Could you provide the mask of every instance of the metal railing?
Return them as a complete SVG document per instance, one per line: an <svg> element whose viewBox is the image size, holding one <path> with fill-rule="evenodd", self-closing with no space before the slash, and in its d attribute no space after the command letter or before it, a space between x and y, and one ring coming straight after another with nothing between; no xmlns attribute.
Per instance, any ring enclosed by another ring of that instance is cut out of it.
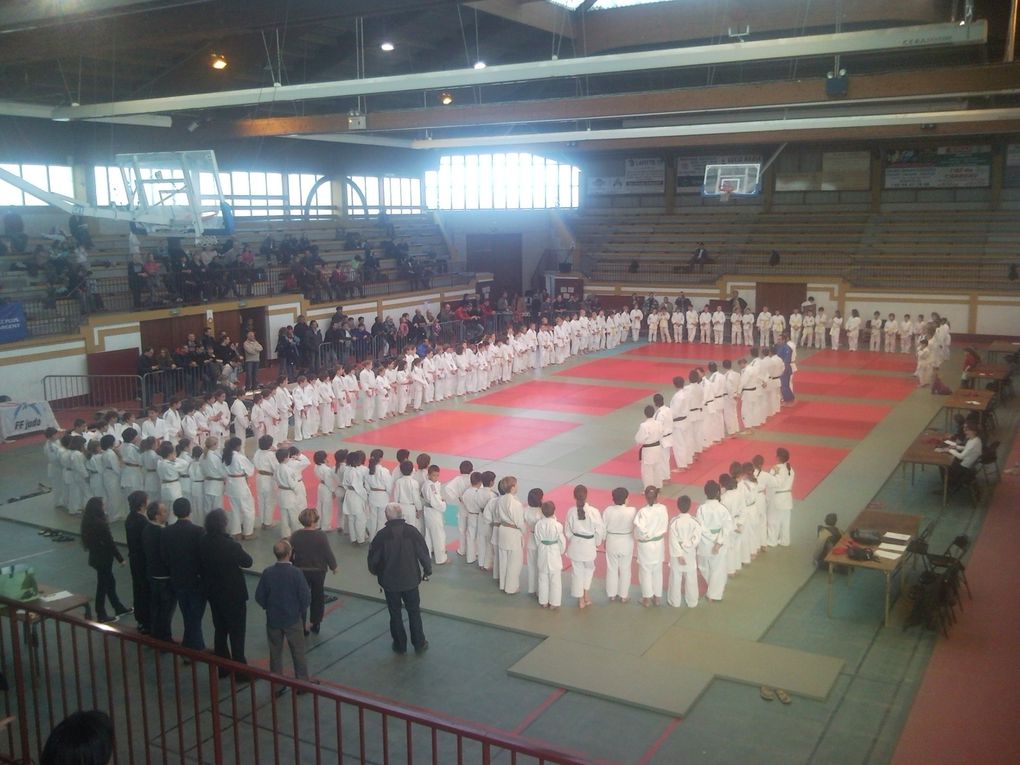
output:
<svg viewBox="0 0 1020 765"><path fill-rule="evenodd" d="M150 399L146 395L147 386L144 385L142 376L136 375L47 375L42 378L44 398L55 412L72 409L107 408L136 408L145 407Z"/></svg>
<svg viewBox="0 0 1020 765"><path fill-rule="evenodd" d="M421 709L414 709L349 688L292 679L137 634L125 632L42 607L38 602L24 603L0 597L0 658L9 688L0 702L4 716L15 718L0 734L0 760L19 763L37 762L50 730L67 715L79 709L100 709L111 716L114 726L114 764L189 762L224 764L322 762L423 763L490 763L499 760L522 765L578 765L590 759L481 725L450 720Z"/></svg>

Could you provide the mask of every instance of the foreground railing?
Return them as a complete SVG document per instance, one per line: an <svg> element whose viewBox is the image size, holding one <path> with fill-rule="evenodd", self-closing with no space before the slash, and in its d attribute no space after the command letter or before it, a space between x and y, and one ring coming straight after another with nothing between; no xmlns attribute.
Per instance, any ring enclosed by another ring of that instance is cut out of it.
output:
<svg viewBox="0 0 1020 765"><path fill-rule="evenodd" d="M0 598L0 658L8 689L2 695L3 716L15 718L0 734L0 759L20 763L36 762L50 730L69 713L81 709L101 709L113 718L115 737L114 763L195 763L338 763L346 759L364 763L483 763L500 761L524 765L551 763L580 764L587 759L479 725L449 720L420 709L412 709L350 689L284 678L265 671L97 624L35 605ZM249 681L239 681L235 672L244 672Z"/></svg>

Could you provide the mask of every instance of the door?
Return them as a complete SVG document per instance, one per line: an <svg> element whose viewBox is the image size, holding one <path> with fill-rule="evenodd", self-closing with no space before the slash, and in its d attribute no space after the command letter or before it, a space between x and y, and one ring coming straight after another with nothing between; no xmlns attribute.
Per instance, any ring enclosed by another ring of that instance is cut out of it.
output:
<svg viewBox="0 0 1020 765"><path fill-rule="evenodd" d="M165 348L171 352L180 345L185 342L189 333L194 333L196 338L200 339L205 328L205 319L204 314L191 315L144 321L140 322L140 331L142 348L153 347L158 353L161 348Z"/></svg>
<svg viewBox="0 0 1020 765"><path fill-rule="evenodd" d="M807 283L758 283L756 287L755 307L757 312L761 311L763 307L767 305L772 313L778 312L787 317L791 314L794 308L800 308L807 296Z"/></svg>
<svg viewBox="0 0 1020 765"><path fill-rule="evenodd" d="M493 293L497 298L504 290L510 294L522 294L522 272L523 268L522 249L522 236L519 232L510 234L469 234L466 238L466 258L468 271L477 272L491 272L493 276Z"/></svg>

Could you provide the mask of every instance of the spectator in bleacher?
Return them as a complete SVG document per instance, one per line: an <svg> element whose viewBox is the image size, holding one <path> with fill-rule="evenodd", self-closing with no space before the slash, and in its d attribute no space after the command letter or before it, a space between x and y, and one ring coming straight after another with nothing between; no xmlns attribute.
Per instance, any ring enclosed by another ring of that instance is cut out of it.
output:
<svg viewBox="0 0 1020 765"><path fill-rule="evenodd" d="M72 214L69 218L69 232L78 245L87 249L92 249L94 245L92 241L87 223L83 217Z"/></svg>
<svg viewBox="0 0 1020 765"><path fill-rule="evenodd" d="M155 390L155 384L160 368L153 347L149 346L144 348L138 359L137 366L137 371L138 375L143 377L145 389L145 402L152 401Z"/></svg>
<svg viewBox="0 0 1020 765"><path fill-rule="evenodd" d="M249 331L243 344L245 371L246 391L254 391L258 390L257 374L262 353L264 349L257 339L254 331Z"/></svg>
<svg viewBox="0 0 1020 765"><path fill-rule="evenodd" d="M300 345L292 327L289 326L279 329L277 345L275 350L285 375L289 378L296 378L297 366L300 361Z"/></svg>
<svg viewBox="0 0 1020 765"><path fill-rule="evenodd" d="M302 340L302 358L303 366L308 370L312 370L316 368L319 355L319 351L323 341L323 335L316 320L312 320L309 324Z"/></svg>

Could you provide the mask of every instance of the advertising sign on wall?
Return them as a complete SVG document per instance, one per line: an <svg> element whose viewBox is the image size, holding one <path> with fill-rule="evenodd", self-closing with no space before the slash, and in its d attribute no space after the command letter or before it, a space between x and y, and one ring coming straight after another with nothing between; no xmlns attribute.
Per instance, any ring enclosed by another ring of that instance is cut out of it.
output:
<svg viewBox="0 0 1020 765"><path fill-rule="evenodd" d="M663 194L665 189L665 161L661 158L648 157L644 158L629 158L624 161L624 176L589 176L587 183L588 193L598 195L614 195Z"/></svg>
<svg viewBox="0 0 1020 765"><path fill-rule="evenodd" d="M926 148L901 149L886 152L885 189L952 188L974 188L989 187L991 178L992 150L991 145L963 145Z"/></svg>

